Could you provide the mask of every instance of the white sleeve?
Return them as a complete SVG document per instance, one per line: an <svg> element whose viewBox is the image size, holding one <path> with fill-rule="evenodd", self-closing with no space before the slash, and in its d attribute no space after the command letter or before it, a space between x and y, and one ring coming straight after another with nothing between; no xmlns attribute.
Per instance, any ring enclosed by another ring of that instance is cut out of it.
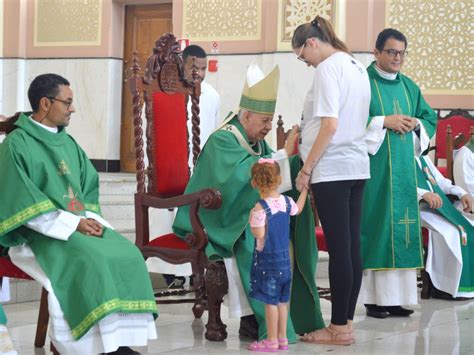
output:
<svg viewBox="0 0 474 355"><path fill-rule="evenodd" d="M428 157L423 157L433 175L438 185L442 191L446 194L451 194L456 196L460 198L467 193L460 187L453 185L451 181L443 176Z"/></svg>
<svg viewBox="0 0 474 355"><path fill-rule="evenodd" d="M213 130L217 128L220 123L219 119L220 109L220 95L218 94L216 95L215 112L215 120Z"/></svg>
<svg viewBox="0 0 474 355"><path fill-rule="evenodd" d="M340 99L339 74L335 67L332 65L325 65L325 66L317 68L315 78L313 84L313 116L338 118L339 114Z"/></svg>
<svg viewBox="0 0 474 355"><path fill-rule="evenodd" d="M25 226L39 233L52 238L66 241L72 233L76 231L78 225L82 217L63 210L59 210L43 214L27 222Z"/></svg>
<svg viewBox="0 0 474 355"><path fill-rule="evenodd" d="M282 181L277 191L281 193L288 191L292 189L291 173L289 161L287 153L285 149L281 149L276 152L272 153L271 157L279 163L280 169L280 174L282 178Z"/></svg>
<svg viewBox="0 0 474 355"><path fill-rule="evenodd" d="M420 157L423 152L428 148L430 141L430 139L424 127L424 126L418 118L417 121L419 126L419 130L420 138L414 131L413 134L413 140L414 146L415 156Z"/></svg>
<svg viewBox="0 0 474 355"><path fill-rule="evenodd" d="M114 229L112 225L107 222L104 218L99 215L95 213L90 211L86 211L86 218L94 219L105 227L110 229Z"/></svg>
<svg viewBox="0 0 474 355"><path fill-rule="evenodd" d="M374 155L377 153L383 142L385 138L386 132L387 131L384 127L384 122L385 116L374 116L371 121L367 128L366 137L366 142L369 154Z"/></svg>

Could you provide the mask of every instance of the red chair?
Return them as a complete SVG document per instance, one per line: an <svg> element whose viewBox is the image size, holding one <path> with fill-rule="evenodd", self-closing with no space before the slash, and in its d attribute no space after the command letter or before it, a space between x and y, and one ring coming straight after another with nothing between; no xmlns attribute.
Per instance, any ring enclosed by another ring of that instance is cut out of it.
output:
<svg viewBox="0 0 474 355"><path fill-rule="evenodd" d="M435 165L446 178L453 180L453 158L452 154L454 147L454 137L455 137L462 133L464 137L470 137L470 129L474 124L474 117L470 115L468 111L459 109L451 111L447 116L438 119L436 131L435 144L436 145L429 150L435 150L435 156L434 161ZM446 159L446 166L439 166L439 159Z"/></svg>
<svg viewBox="0 0 474 355"><path fill-rule="evenodd" d="M49 316L47 298L48 293L43 287L41 298L37 324L36 334L34 343L35 347L40 348L44 347L47 331ZM32 278L14 265L8 257L4 256L4 250L0 245L0 282L3 277L32 280ZM16 113L13 117L8 118L0 115L0 133L6 135L15 129L14 124L18 118L20 113ZM51 343L51 345L53 353L55 350Z"/></svg>
<svg viewBox="0 0 474 355"><path fill-rule="evenodd" d="M311 204L314 216L315 224L315 233L317 242L318 250L321 251L328 251L323 229L319 219L313 195L310 189L309 195L310 195ZM285 143L288 132L285 132L283 125L284 125L281 114L278 117L276 133L277 137L277 149L282 149L285 147ZM295 146L296 150L299 147Z"/></svg>
<svg viewBox="0 0 474 355"><path fill-rule="evenodd" d="M157 41L152 55L148 58L144 77L140 76L137 53L134 54L134 64L131 70L133 74L129 81L130 87L133 97L133 105L136 161L137 165L137 191L135 199L136 244L145 258L156 257L173 264L190 263L192 267L193 289L184 293L195 292L195 298L171 300L161 300L160 296L168 296L170 292L156 294L158 303L193 303L193 313L196 318L200 318L204 311L208 310L209 314L205 336L207 340L222 341L227 337L226 327L220 317L220 308L223 296L227 293L228 283L224 263L208 261L205 253L208 237L198 215L198 209L203 208L218 209L221 204L221 196L218 190L209 188L190 194L183 194L191 174L188 165L188 142L186 101L190 98L192 102L192 129L193 157L195 162L200 151L199 130L199 107L200 83L196 80L191 83L183 79L183 63L176 38L171 34L165 34ZM150 240L149 223L149 208L169 209L190 205L190 221L194 231L183 240L172 233ZM145 106L148 167L145 170L144 157L142 119L142 101ZM145 187L146 177L149 182Z"/></svg>

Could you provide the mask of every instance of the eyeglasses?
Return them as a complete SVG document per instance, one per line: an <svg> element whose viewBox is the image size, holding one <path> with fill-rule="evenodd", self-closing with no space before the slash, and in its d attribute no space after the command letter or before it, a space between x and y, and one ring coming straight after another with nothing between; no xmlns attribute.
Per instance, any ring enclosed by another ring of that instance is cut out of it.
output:
<svg viewBox="0 0 474 355"><path fill-rule="evenodd" d="M407 54L408 56L408 51L402 50L404 51L399 51L392 49L382 49L381 52L386 52L390 57L394 58L398 55L400 55L401 58L404 58Z"/></svg>
<svg viewBox="0 0 474 355"><path fill-rule="evenodd" d="M307 43L306 41L301 48L299 53L297 57L297 59L305 63L308 63L306 59L302 57L303 52L305 47Z"/></svg>
<svg viewBox="0 0 474 355"><path fill-rule="evenodd" d="M67 101L52 97L48 97L49 100L51 100L51 102L58 101L64 104L67 110L69 110L70 106L74 103L73 102L72 100L68 101L70 100Z"/></svg>

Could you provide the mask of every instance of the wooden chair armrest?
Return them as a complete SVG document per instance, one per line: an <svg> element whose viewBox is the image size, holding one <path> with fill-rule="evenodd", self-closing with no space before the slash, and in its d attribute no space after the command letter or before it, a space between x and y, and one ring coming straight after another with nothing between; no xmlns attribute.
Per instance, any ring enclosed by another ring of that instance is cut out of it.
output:
<svg viewBox="0 0 474 355"><path fill-rule="evenodd" d="M175 197L169 198L162 198L155 196L139 193L135 193L135 203L141 203L142 211L138 215L146 214L146 218L142 219L136 224L137 228L137 241L139 246L148 243L149 237L149 232L147 227L143 228L142 223L148 224L148 212L143 210L148 210L149 207L155 208L166 209L190 205L189 216L193 232L188 234L184 240L188 243L191 249L198 250L203 250L208 242L207 234L200 220L198 213L200 207L211 209L218 209L222 203L222 197L220 192L216 189L207 188L196 192ZM136 221L138 221L137 209L136 205Z"/></svg>
<svg viewBox="0 0 474 355"><path fill-rule="evenodd" d="M196 202L204 208L213 209L217 209L221 206L222 200L221 194L218 190L208 188L192 193L169 198L164 198L151 195L147 194L143 194L143 205L154 208L163 209L171 209L182 206L191 205Z"/></svg>

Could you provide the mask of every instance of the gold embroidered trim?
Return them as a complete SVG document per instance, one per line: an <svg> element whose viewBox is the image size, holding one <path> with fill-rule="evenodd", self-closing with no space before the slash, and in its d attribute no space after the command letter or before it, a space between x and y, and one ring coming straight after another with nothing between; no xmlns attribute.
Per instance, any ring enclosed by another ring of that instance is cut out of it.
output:
<svg viewBox="0 0 474 355"><path fill-rule="evenodd" d="M31 206L17 213L16 214L0 223L0 234L4 234L5 232L10 230L23 224L32 217L45 212L55 209L54 205L50 200L46 200Z"/></svg>

